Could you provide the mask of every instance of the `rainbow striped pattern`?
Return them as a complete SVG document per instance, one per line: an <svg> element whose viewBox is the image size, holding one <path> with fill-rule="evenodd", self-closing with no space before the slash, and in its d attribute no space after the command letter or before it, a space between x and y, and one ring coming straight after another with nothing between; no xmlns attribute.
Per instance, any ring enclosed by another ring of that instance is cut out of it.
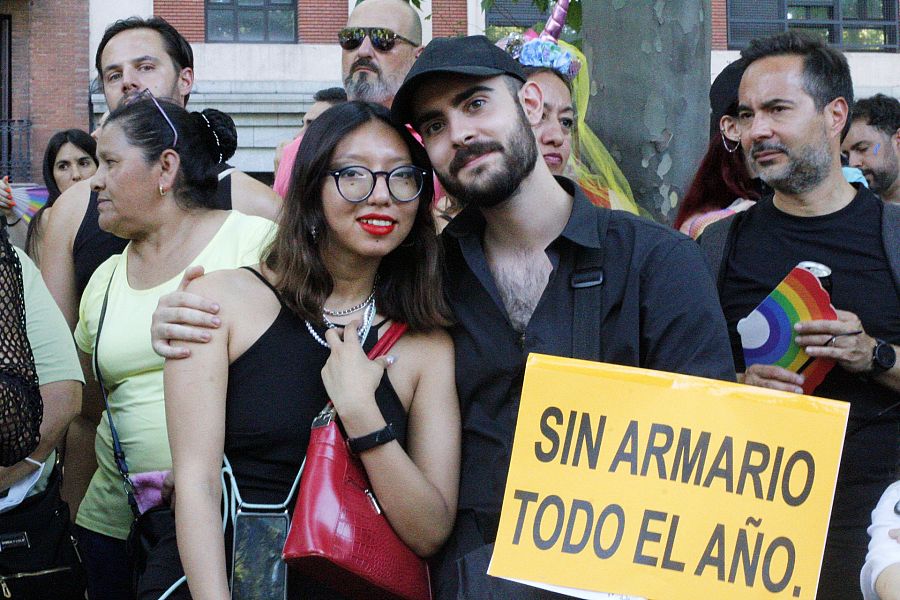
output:
<svg viewBox="0 0 900 600"><path fill-rule="evenodd" d="M26 223L30 222L35 213L45 205L48 199L48 191L46 187L42 186L11 186L12 194L16 204L12 209L13 213L24 219Z"/></svg>
<svg viewBox="0 0 900 600"><path fill-rule="evenodd" d="M738 323L737 328L741 338L746 367L755 364L776 365L805 375L804 393L809 394L819 385L834 365L834 361L829 359L812 359L795 343L793 326L799 321L816 320L834 320L838 318L830 302L830 298L814 274L796 266L763 301L746 317Z"/></svg>

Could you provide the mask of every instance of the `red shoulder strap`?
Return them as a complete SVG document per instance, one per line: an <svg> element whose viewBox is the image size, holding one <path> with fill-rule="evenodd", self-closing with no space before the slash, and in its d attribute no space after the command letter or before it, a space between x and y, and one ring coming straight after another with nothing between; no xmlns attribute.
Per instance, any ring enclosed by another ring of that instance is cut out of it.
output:
<svg viewBox="0 0 900 600"><path fill-rule="evenodd" d="M378 340L373 348L367 355L370 360L386 354L393 346L398 339L404 334L408 327L406 323L394 322L389 328Z"/></svg>

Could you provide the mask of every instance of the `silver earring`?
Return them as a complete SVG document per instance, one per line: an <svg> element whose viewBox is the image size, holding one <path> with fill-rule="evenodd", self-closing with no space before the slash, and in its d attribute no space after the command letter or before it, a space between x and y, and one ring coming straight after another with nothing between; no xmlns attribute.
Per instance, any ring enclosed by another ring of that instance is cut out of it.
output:
<svg viewBox="0 0 900 600"><path fill-rule="evenodd" d="M167 189L166 191L160 183L158 187L161 198L162 197L164 197L167 193Z"/></svg>
<svg viewBox="0 0 900 600"><path fill-rule="evenodd" d="M319 235L318 228L314 225L310 227L309 232L311 238L313 243L316 243L318 239L318 233Z"/></svg>
<svg viewBox="0 0 900 600"><path fill-rule="evenodd" d="M735 144L733 148L728 145L728 139L725 135L724 130L720 130L720 134L722 139L722 142L727 152L732 153L736 152L740 146L740 142L732 142Z"/></svg>

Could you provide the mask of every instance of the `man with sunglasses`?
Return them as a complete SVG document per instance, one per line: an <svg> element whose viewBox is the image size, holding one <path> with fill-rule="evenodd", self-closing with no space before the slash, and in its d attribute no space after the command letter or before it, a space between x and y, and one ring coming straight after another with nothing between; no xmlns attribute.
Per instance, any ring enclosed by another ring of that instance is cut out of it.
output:
<svg viewBox="0 0 900 600"><path fill-rule="evenodd" d="M342 79L349 101L365 101L377 103L389 108L406 74L422 50L422 27L420 17L406 0L365 0L355 7L348 20L346 27L338 33L338 42L342 49ZM286 194L292 168L302 138L302 134L285 147L275 178L273 188L282 198Z"/></svg>

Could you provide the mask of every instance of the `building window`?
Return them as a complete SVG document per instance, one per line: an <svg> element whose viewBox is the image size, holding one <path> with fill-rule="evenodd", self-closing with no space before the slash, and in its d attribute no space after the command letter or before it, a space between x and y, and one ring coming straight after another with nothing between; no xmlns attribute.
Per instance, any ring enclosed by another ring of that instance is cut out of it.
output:
<svg viewBox="0 0 900 600"><path fill-rule="evenodd" d="M296 0L206 0L206 42L272 43L292 43L297 41L297 33Z"/></svg>
<svg viewBox="0 0 900 600"><path fill-rule="evenodd" d="M741 49L747 46L752 39L785 31L789 29L808 32L822 37L832 45L850 51L898 51L898 0L728 0L728 44L730 49Z"/></svg>
<svg viewBox="0 0 900 600"><path fill-rule="evenodd" d="M486 12L486 34L493 42L514 31L522 32L533 27L537 33L541 31L549 15L549 11L541 11L529 0L494 0L491 6Z"/></svg>

